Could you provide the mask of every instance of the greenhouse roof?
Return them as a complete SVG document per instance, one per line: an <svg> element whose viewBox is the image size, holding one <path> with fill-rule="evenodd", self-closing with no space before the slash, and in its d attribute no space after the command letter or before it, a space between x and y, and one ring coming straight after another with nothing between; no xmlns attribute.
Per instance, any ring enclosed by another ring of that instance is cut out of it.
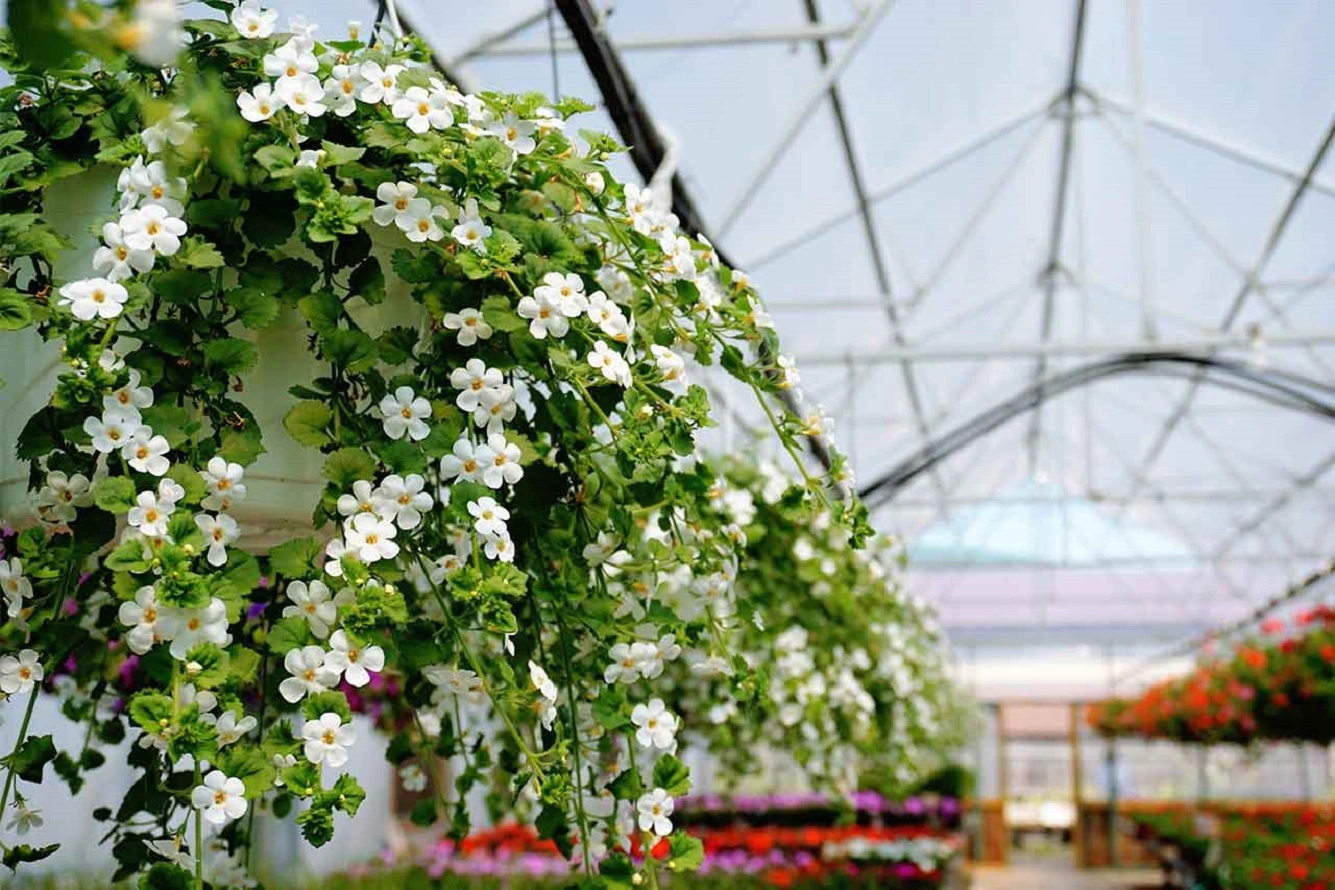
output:
<svg viewBox="0 0 1335 890"><path fill-rule="evenodd" d="M989 571L1016 554L1078 560L1108 547L1125 566L1174 585L1181 571L1161 557L1191 555L1194 596L1215 601L1207 618L1237 616L1324 561L1333 552L1335 436L1311 403L1330 404L1335 367L1335 167L1330 146L1335 135L1335 5L1314 0L1277 4L1087 0L782 0L677 0L671 3L508 0L458 6L398 0L396 7L466 87L557 92L599 101L602 94L563 17L584 9L621 59L637 98L670 150L660 174L678 173L710 236L756 282L787 348L798 357L809 404L824 403L862 481L872 482L986 410L1037 384L1039 402L931 464L876 501L876 524L903 536L924 563L950 556ZM1044 382L1130 352L1233 361L1232 377L1201 366L1131 363L1061 392ZM343 19L372 20L376 4L362 0L272 0L281 11L317 17L328 31ZM740 393L715 384L732 409L715 444L731 447L744 428L763 422ZM1100 606L1119 620L1161 623L1170 619L1123 596ZM1283 397L1255 380L1274 382L1276 371L1308 400ZM995 594L999 605L1044 595L1023 585ZM1005 498L1029 489L1042 501L1017 511ZM614 129L602 107L583 126ZM1034 541L1034 527L1067 531Z"/></svg>

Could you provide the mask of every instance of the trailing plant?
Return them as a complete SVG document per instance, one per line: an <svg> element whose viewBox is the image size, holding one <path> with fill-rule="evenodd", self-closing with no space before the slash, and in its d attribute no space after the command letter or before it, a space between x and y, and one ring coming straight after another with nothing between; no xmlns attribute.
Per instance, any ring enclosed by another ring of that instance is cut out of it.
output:
<svg viewBox="0 0 1335 890"><path fill-rule="evenodd" d="M763 614L767 593L733 583L747 554L713 499L718 476L694 455L711 406L695 376L716 365L753 392L801 477L782 502L793 523L803 514L858 547L870 532L860 505L833 495L845 466L814 475L799 457L805 438L822 434L820 415L792 416L777 395L797 379L746 276L720 265L708 242L682 234L660 195L615 180L606 164L621 146L568 123L586 104L531 95L461 94L432 69L420 42L358 32L322 41L305 21L279 33L275 14L255 3L208 2L228 17L178 22L175 2L25 4L0 52L13 83L0 90L0 327L36 330L59 358L51 396L9 444L30 467L31 511L4 542L0 688L21 725L0 795L0 821L34 819L29 786L55 774L76 792L107 746L130 738L137 778L119 806L94 812L118 861L117 879L142 873L145 887L243 884L257 809L295 818L309 843L326 844L365 796L354 774L341 770L358 740L348 698L387 671L399 678L388 755L417 786L411 763L437 755L466 764L450 786L436 783L413 817L467 835L469 788L489 782L501 809L531 808L539 831L605 886L656 885L657 869L688 870L700 862L699 843L672 828L673 799L690 789L689 771L671 752L684 715L664 710L657 678L690 647L746 685L753 671L737 658L727 616ZM35 700L51 693L88 732L79 750L57 751L50 736L29 734ZM5 865L43 859L55 849L4 842ZM667 838L667 859L632 860L630 850ZM95 246L76 210L94 212Z"/></svg>

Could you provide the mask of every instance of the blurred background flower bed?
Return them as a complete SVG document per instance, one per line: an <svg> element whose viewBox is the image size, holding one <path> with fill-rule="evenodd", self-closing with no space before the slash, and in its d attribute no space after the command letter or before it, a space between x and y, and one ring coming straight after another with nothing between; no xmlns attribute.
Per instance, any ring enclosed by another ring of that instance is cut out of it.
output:
<svg viewBox="0 0 1335 890"><path fill-rule="evenodd" d="M1176 807L1136 814L1133 819L1137 839L1157 845L1165 864L1173 867L1201 890L1261 890L1266 887L1281 890L1328 890L1335 885L1335 808L1329 805L1231 804L1220 803L1194 808Z"/></svg>

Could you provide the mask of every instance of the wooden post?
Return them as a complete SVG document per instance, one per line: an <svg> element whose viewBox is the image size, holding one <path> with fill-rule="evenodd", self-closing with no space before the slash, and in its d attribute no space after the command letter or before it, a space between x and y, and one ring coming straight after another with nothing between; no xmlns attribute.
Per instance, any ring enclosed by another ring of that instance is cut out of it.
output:
<svg viewBox="0 0 1335 890"><path fill-rule="evenodd" d="M1072 798L1074 814L1072 837L1073 854L1077 868L1086 866L1084 854L1083 796L1083 769L1080 732L1081 708L1080 703L1071 703L1070 708L1070 747L1072 786Z"/></svg>
<svg viewBox="0 0 1335 890"><path fill-rule="evenodd" d="M1010 842L1009 827L1006 818L1006 806L1009 796L1009 766L1007 752L1007 736L1004 717L1004 705L997 703L995 720L997 729L998 768L998 786L1000 802L1000 815L1002 864L1007 864L1009 860L1009 846Z"/></svg>
<svg viewBox="0 0 1335 890"><path fill-rule="evenodd" d="M1109 866L1114 868L1120 866L1118 844L1119 835L1118 828L1118 790L1116 735L1109 735L1107 749L1108 797L1107 832Z"/></svg>

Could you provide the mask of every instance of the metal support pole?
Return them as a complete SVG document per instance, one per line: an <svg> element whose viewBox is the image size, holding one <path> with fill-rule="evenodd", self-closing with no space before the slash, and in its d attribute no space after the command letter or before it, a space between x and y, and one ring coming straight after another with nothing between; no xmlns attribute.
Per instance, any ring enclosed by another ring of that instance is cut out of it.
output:
<svg viewBox="0 0 1335 890"><path fill-rule="evenodd" d="M718 239L724 238L776 166L810 117L812 111L826 96L828 92L874 31L876 26L893 5L894 0L880 0L865 12L842 52L823 70L822 75L803 98L787 121L778 140L774 142L764 159L730 206L717 229Z"/></svg>
<svg viewBox="0 0 1335 890"><path fill-rule="evenodd" d="M1209 746L1202 744L1197 747L1197 794L1198 804L1207 803L1210 797L1210 789L1208 771Z"/></svg>

